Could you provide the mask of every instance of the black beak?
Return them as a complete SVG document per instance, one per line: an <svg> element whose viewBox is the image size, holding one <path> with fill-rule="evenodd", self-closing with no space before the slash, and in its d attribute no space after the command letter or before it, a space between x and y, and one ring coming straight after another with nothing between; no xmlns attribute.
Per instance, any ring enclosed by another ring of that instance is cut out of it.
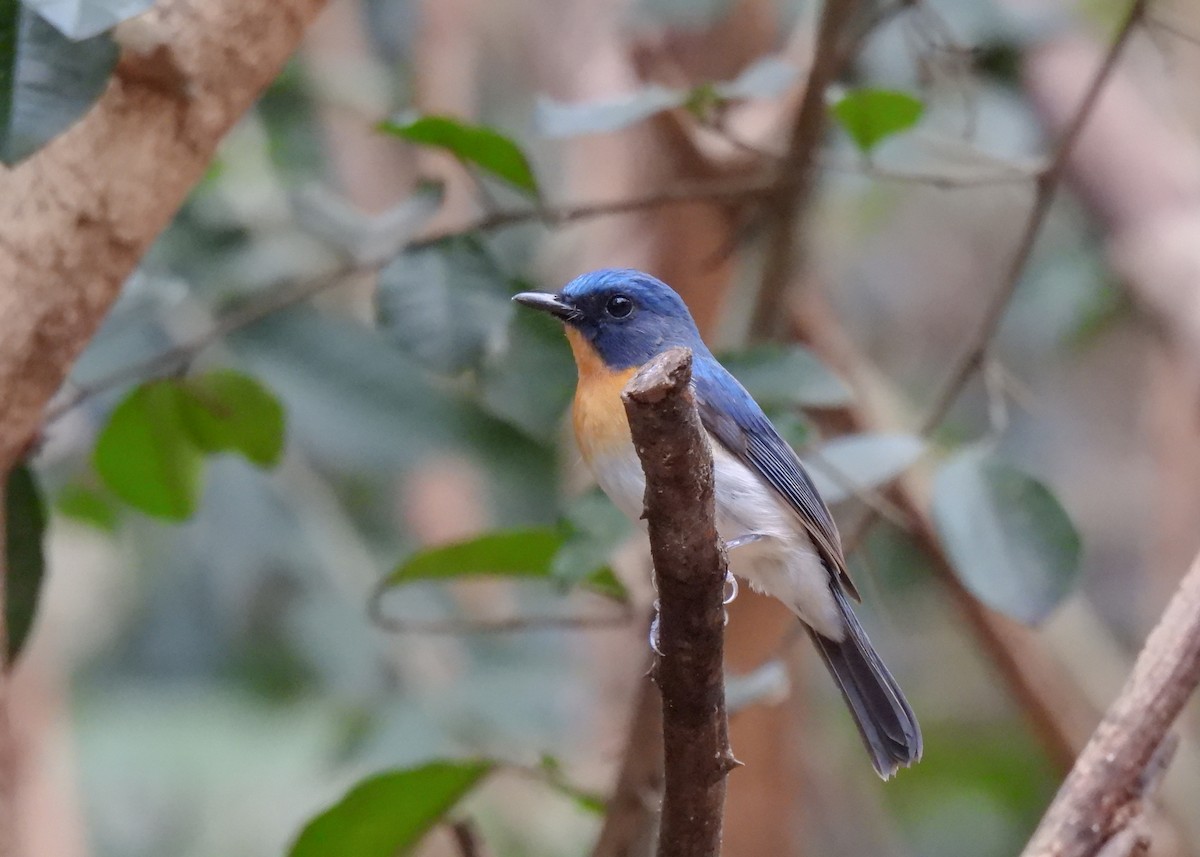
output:
<svg viewBox="0 0 1200 857"><path fill-rule="evenodd" d="M532 292L522 292L513 296L512 300L523 305L549 314L562 320L567 320L576 315L577 311L572 304L564 300L558 295L550 293Z"/></svg>

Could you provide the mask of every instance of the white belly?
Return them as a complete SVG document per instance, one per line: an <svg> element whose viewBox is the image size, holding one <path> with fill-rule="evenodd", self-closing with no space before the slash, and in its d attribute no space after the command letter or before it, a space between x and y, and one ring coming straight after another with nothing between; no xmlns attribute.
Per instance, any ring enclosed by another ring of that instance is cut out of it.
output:
<svg viewBox="0 0 1200 857"><path fill-rule="evenodd" d="M766 537L729 552L730 569L760 591L778 599L804 621L825 636L838 641L843 637L842 621L830 590L830 578L796 513L753 472L714 441L713 445L717 528L725 542L752 532ZM591 463L597 482L618 508L643 528L644 474L631 442L620 454L595 458Z"/></svg>

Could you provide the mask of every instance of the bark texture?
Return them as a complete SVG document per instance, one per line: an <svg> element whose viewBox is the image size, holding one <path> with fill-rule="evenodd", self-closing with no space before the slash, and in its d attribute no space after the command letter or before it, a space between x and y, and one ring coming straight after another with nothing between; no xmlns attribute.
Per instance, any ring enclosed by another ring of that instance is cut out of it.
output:
<svg viewBox="0 0 1200 857"><path fill-rule="evenodd" d="M726 774L737 764L729 748L724 695L723 658L725 559L715 525L712 452L700 421L691 387L692 354L687 348L671 348L634 375L623 394L633 439L646 476L645 509L659 599L658 655L654 674L662 695L665 788L658 851L660 857L718 857L720 848Z"/></svg>
<svg viewBox="0 0 1200 857"><path fill-rule="evenodd" d="M101 322L125 279L204 173L221 138L280 70L325 0L164 0L148 13L117 28L123 51L117 70L98 103L75 126L15 168L0 170L0 471L6 472L36 436L43 408Z"/></svg>

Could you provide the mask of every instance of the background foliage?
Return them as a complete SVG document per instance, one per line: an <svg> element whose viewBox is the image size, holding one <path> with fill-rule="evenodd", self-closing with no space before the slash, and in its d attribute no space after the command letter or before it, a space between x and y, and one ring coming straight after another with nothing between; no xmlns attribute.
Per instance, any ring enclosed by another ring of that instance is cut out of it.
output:
<svg viewBox="0 0 1200 857"><path fill-rule="evenodd" d="M979 284L997 282L1044 143L1015 61L1060 24L995 3L916 3L881 19L828 101L831 120L806 231L807 287L822 293L899 403L894 431L841 434L821 415L857 401L850 383L812 348L754 341L747 328L764 255L751 220L712 246L646 249L672 237L672 206L596 221L558 206L676 191L690 181L671 142L682 128L755 163L780 142L746 143L733 122L792 98L805 79L792 34L811 37L810 3L630 0L587 20L583 3L343 0L227 141L209 173L134 277L49 415L40 450L8 482L11 647L23 645L29 768L53 787L29 797L28 841L59 832L67 855L401 854L429 832L428 853L454 853L444 819L469 819L497 855L587 854L600 825L642 657L648 586L641 542L602 497L589 490L563 426L575 374L556 323L513 310L508 296L525 288L551 288L598 264L723 273L724 285L684 288L714 345L800 451L846 530L869 504L885 515L854 559L868 623L926 727L926 761L885 788L874 781L838 699L801 648L777 641L766 667L730 677L738 706L789 706L788 752L815 786L772 796L797 853L1009 854L1023 842L1056 784L1056 773L964 633L881 490L914 467L932 475L934 521L962 580L986 604L1044 632L1068 663L1084 654L1117 675L1164 589L1162 558L1187 555L1195 538L1149 529L1164 454L1150 455L1140 411L1154 406L1163 425L1181 419L1172 402L1151 402L1156 342L1111 282L1102 237L1074 199L1057 204L1021 283L987 371L930 439L912 431L983 303ZM0 159L13 165L72 123L99 92L118 54L112 26L149 4L108 0L0 2ZM1108 7L1059 8L1074 29L1106 33ZM513 619L529 626L512 634L485 630ZM754 57L738 44L757 21ZM1180 854L1200 842L1183 825ZM1143 63L1167 50L1146 39Z"/></svg>

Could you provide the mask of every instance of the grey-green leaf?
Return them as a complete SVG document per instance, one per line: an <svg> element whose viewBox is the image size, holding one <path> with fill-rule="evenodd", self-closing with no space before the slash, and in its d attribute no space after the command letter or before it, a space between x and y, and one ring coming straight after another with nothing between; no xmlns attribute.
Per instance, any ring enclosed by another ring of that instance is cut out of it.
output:
<svg viewBox="0 0 1200 857"><path fill-rule="evenodd" d="M12 165L33 153L80 118L104 90L118 54L115 44L105 34L74 43L15 0L0 0L0 161Z"/></svg>
<svg viewBox="0 0 1200 857"><path fill-rule="evenodd" d="M43 545L46 523L45 507L32 472L27 465L19 465L9 473L5 488L5 542L7 573L5 581L5 602L8 637L6 644L8 663L12 663L19 655L36 618L45 567L45 561Z"/></svg>
<svg viewBox="0 0 1200 857"><path fill-rule="evenodd" d="M618 131L663 111L681 106L688 100L689 92L653 84L633 92L604 99L573 103L561 102L545 96L539 96L535 105L535 123L540 133L551 138L565 138Z"/></svg>
<svg viewBox="0 0 1200 857"><path fill-rule="evenodd" d="M722 354L720 358L723 365L741 382L764 409L796 407L832 408L845 405L853 401L849 387L810 351L800 346L762 345L738 352Z"/></svg>
<svg viewBox="0 0 1200 857"><path fill-rule="evenodd" d="M501 340L512 311L510 283L475 236L459 236L405 253L386 266L380 273L376 297L377 319L382 331L391 342L435 371L452 375L481 365L488 348Z"/></svg>
<svg viewBox="0 0 1200 857"><path fill-rule="evenodd" d="M142 13L153 5L154 0L22 0L26 6L37 11L39 15L56 28L63 36L72 41L78 41L94 37L127 19Z"/></svg>
<svg viewBox="0 0 1200 857"><path fill-rule="evenodd" d="M385 121L378 127L387 133L418 144L442 148L464 162L472 164L523 191L537 195L537 183L529 163L521 148L511 139L490 127L475 125L445 116L425 116L409 121Z"/></svg>
<svg viewBox="0 0 1200 857"><path fill-rule="evenodd" d="M906 92L881 89L858 89L852 91L839 100L832 108L833 115L850 136L861 151L868 154L885 139L908 129L918 122L924 110L922 102Z"/></svg>
<svg viewBox="0 0 1200 857"><path fill-rule="evenodd" d="M289 857L399 857L408 853L418 844L424 835L493 769L494 765L486 761L435 761L419 767L387 772L361 781L336 804L310 821L303 830L289 852Z"/></svg>
<svg viewBox="0 0 1200 857"><path fill-rule="evenodd" d="M918 437L906 434L864 433L836 438L812 450L805 458L807 469L818 491L828 504L834 504L853 497L856 490L873 489L886 484L900 475L917 461L925 450L925 443Z"/></svg>
<svg viewBox="0 0 1200 857"><path fill-rule="evenodd" d="M940 467L934 485L933 514L938 529L958 573L966 586L984 603L1023 622L1034 625L1045 619L1072 589L1079 572L1080 538L1065 510L1044 483L997 459L987 445L974 445L957 452Z"/></svg>

